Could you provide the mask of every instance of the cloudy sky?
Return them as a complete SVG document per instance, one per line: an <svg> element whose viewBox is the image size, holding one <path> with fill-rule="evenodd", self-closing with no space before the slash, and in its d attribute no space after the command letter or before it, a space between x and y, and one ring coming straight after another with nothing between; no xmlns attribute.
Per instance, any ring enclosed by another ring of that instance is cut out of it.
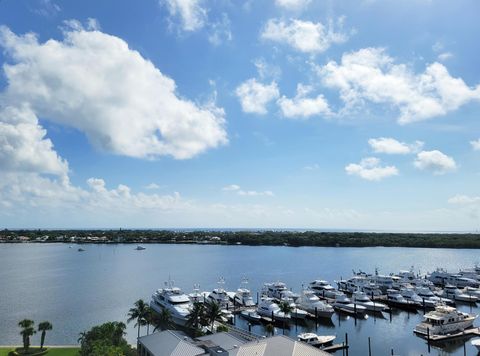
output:
<svg viewBox="0 0 480 356"><path fill-rule="evenodd" d="M0 228L258 227L420 231L479 231L480 225L480 41L479 2L475 0L356 0L255 0L173 0L117 1L4 0L0 2Z"/></svg>

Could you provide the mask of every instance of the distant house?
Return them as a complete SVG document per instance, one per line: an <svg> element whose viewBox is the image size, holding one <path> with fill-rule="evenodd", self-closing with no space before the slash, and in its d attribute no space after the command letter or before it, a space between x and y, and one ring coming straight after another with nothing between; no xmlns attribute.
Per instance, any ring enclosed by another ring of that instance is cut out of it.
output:
<svg viewBox="0 0 480 356"><path fill-rule="evenodd" d="M210 356L214 355L223 356L247 356L251 355L262 356L326 356L330 354L285 336L276 336L265 338L261 338L254 341L248 341L228 332L223 332L192 339L182 332L178 331L167 330L138 338L138 356Z"/></svg>

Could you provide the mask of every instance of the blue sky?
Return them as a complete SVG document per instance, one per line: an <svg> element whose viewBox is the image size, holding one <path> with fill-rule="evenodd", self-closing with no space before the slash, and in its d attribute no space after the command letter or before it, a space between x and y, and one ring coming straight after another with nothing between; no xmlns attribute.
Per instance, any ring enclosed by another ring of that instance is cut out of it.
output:
<svg viewBox="0 0 480 356"><path fill-rule="evenodd" d="M480 122L480 72L478 68L480 4L476 1L390 0L339 1L285 0L242 1L198 0L106 1L5 0L0 2L1 91L0 100L0 226L9 228L230 227L349 229L407 231L477 231L480 227Z"/></svg>

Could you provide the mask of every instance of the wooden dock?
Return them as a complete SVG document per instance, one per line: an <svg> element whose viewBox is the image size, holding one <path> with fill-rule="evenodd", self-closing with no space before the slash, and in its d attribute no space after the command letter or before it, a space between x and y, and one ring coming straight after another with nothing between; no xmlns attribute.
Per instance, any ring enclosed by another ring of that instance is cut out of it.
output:
<svg viewBox="0 0 480 356"><path fill-rule="evenodd" d="M479 336L480 336L480 327L476 327L478 328L472 328L464 330L464 331L453 334L439 335L430 335L429 339L426 334L414 332L424 338L428 341L433 342L437 342L444 341L456 338Z"/></svg>
<svg viewBox="0 0 480 356"><path fill-rule="evenodd" d="M335 352L339 350L347 349L350 347L344 343L340 343L338 344L334 344L329 346L323 347L320 348L320 350L331 353Z"/></svg>

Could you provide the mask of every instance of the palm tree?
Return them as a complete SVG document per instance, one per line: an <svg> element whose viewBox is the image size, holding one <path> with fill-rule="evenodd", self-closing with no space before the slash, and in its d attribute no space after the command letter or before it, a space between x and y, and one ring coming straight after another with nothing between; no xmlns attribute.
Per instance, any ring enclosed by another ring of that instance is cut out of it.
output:
<svg viewBox="0 0 480 356"><path fill-rule="evenodd" d="M80 345L84 345L82 344L86 341L87 337L87 331L84 331L79 333L79 338L77 340L78 343L80 343Z"/></svg>
<svg viewBox="0 0 480 356"><path fill-rule="evenodd" d="M220 304L212 300L212 301L208 302L206 306L206 316L211 325L211 330L213 333L213 329L214 323L215 321L220 319L222 315L222 313Z"/></svg>
<svg viewBox="0 0 480 356"><path fill-rule="evenodd" d="M290 315L293 310L293 307L286 301L281 301L279 305L279 310L283 313L285 317L283 319L283 334L285 331L285 320L288 315Z"/></svg>
<svg viewBox="0 0 480 356"><path fill-rule="evenodd" d="M140 328L141 326L145 326L147 323L146 319L147 317L149 307L148 306L141 298L134 303L135 307L134 307L129 310L127 322L129 323L134 320L136 320L136 322L134 326L138 328L138 337L140 337Z"/></svg>
<svg viewBox="0 0 480 356"><path fill-rule="evenodd" d="M38 326L38 331L40 332L41 330L41 343L40 348L43 349L46 333L46 331L52 330L53 327L51 323L47 321L43 321L45 322L41 322Z"/></svg>
<svg viewBox="0 0 480 356"><path fill-rule="evenodd" d="M18 323L18 326L22 328L22 329L20 333L22 335L24 350L28 352L28 350L30 346L30 337L36 332L34 328L34 321L28 319L24 319Z"/></svg>
<svg viewBox="0 0 480 356"><path fill-rule="evenodd" d="M155 331L160 328L163 329L168 329L168 328L172 323L172 316L170 310L163 308L165 309L162 309L161 313L156 316L155 321L155 327L153 331Z"/></svg>
<svg viewBox="0 0 480 356"><path fill-rule="evenodd" d="M197 329L201 323L202 318L206 317L205 316L205 307L203 303L198 302L194 302L193 307L188 317L187 322L187 326Z"/></svg>

